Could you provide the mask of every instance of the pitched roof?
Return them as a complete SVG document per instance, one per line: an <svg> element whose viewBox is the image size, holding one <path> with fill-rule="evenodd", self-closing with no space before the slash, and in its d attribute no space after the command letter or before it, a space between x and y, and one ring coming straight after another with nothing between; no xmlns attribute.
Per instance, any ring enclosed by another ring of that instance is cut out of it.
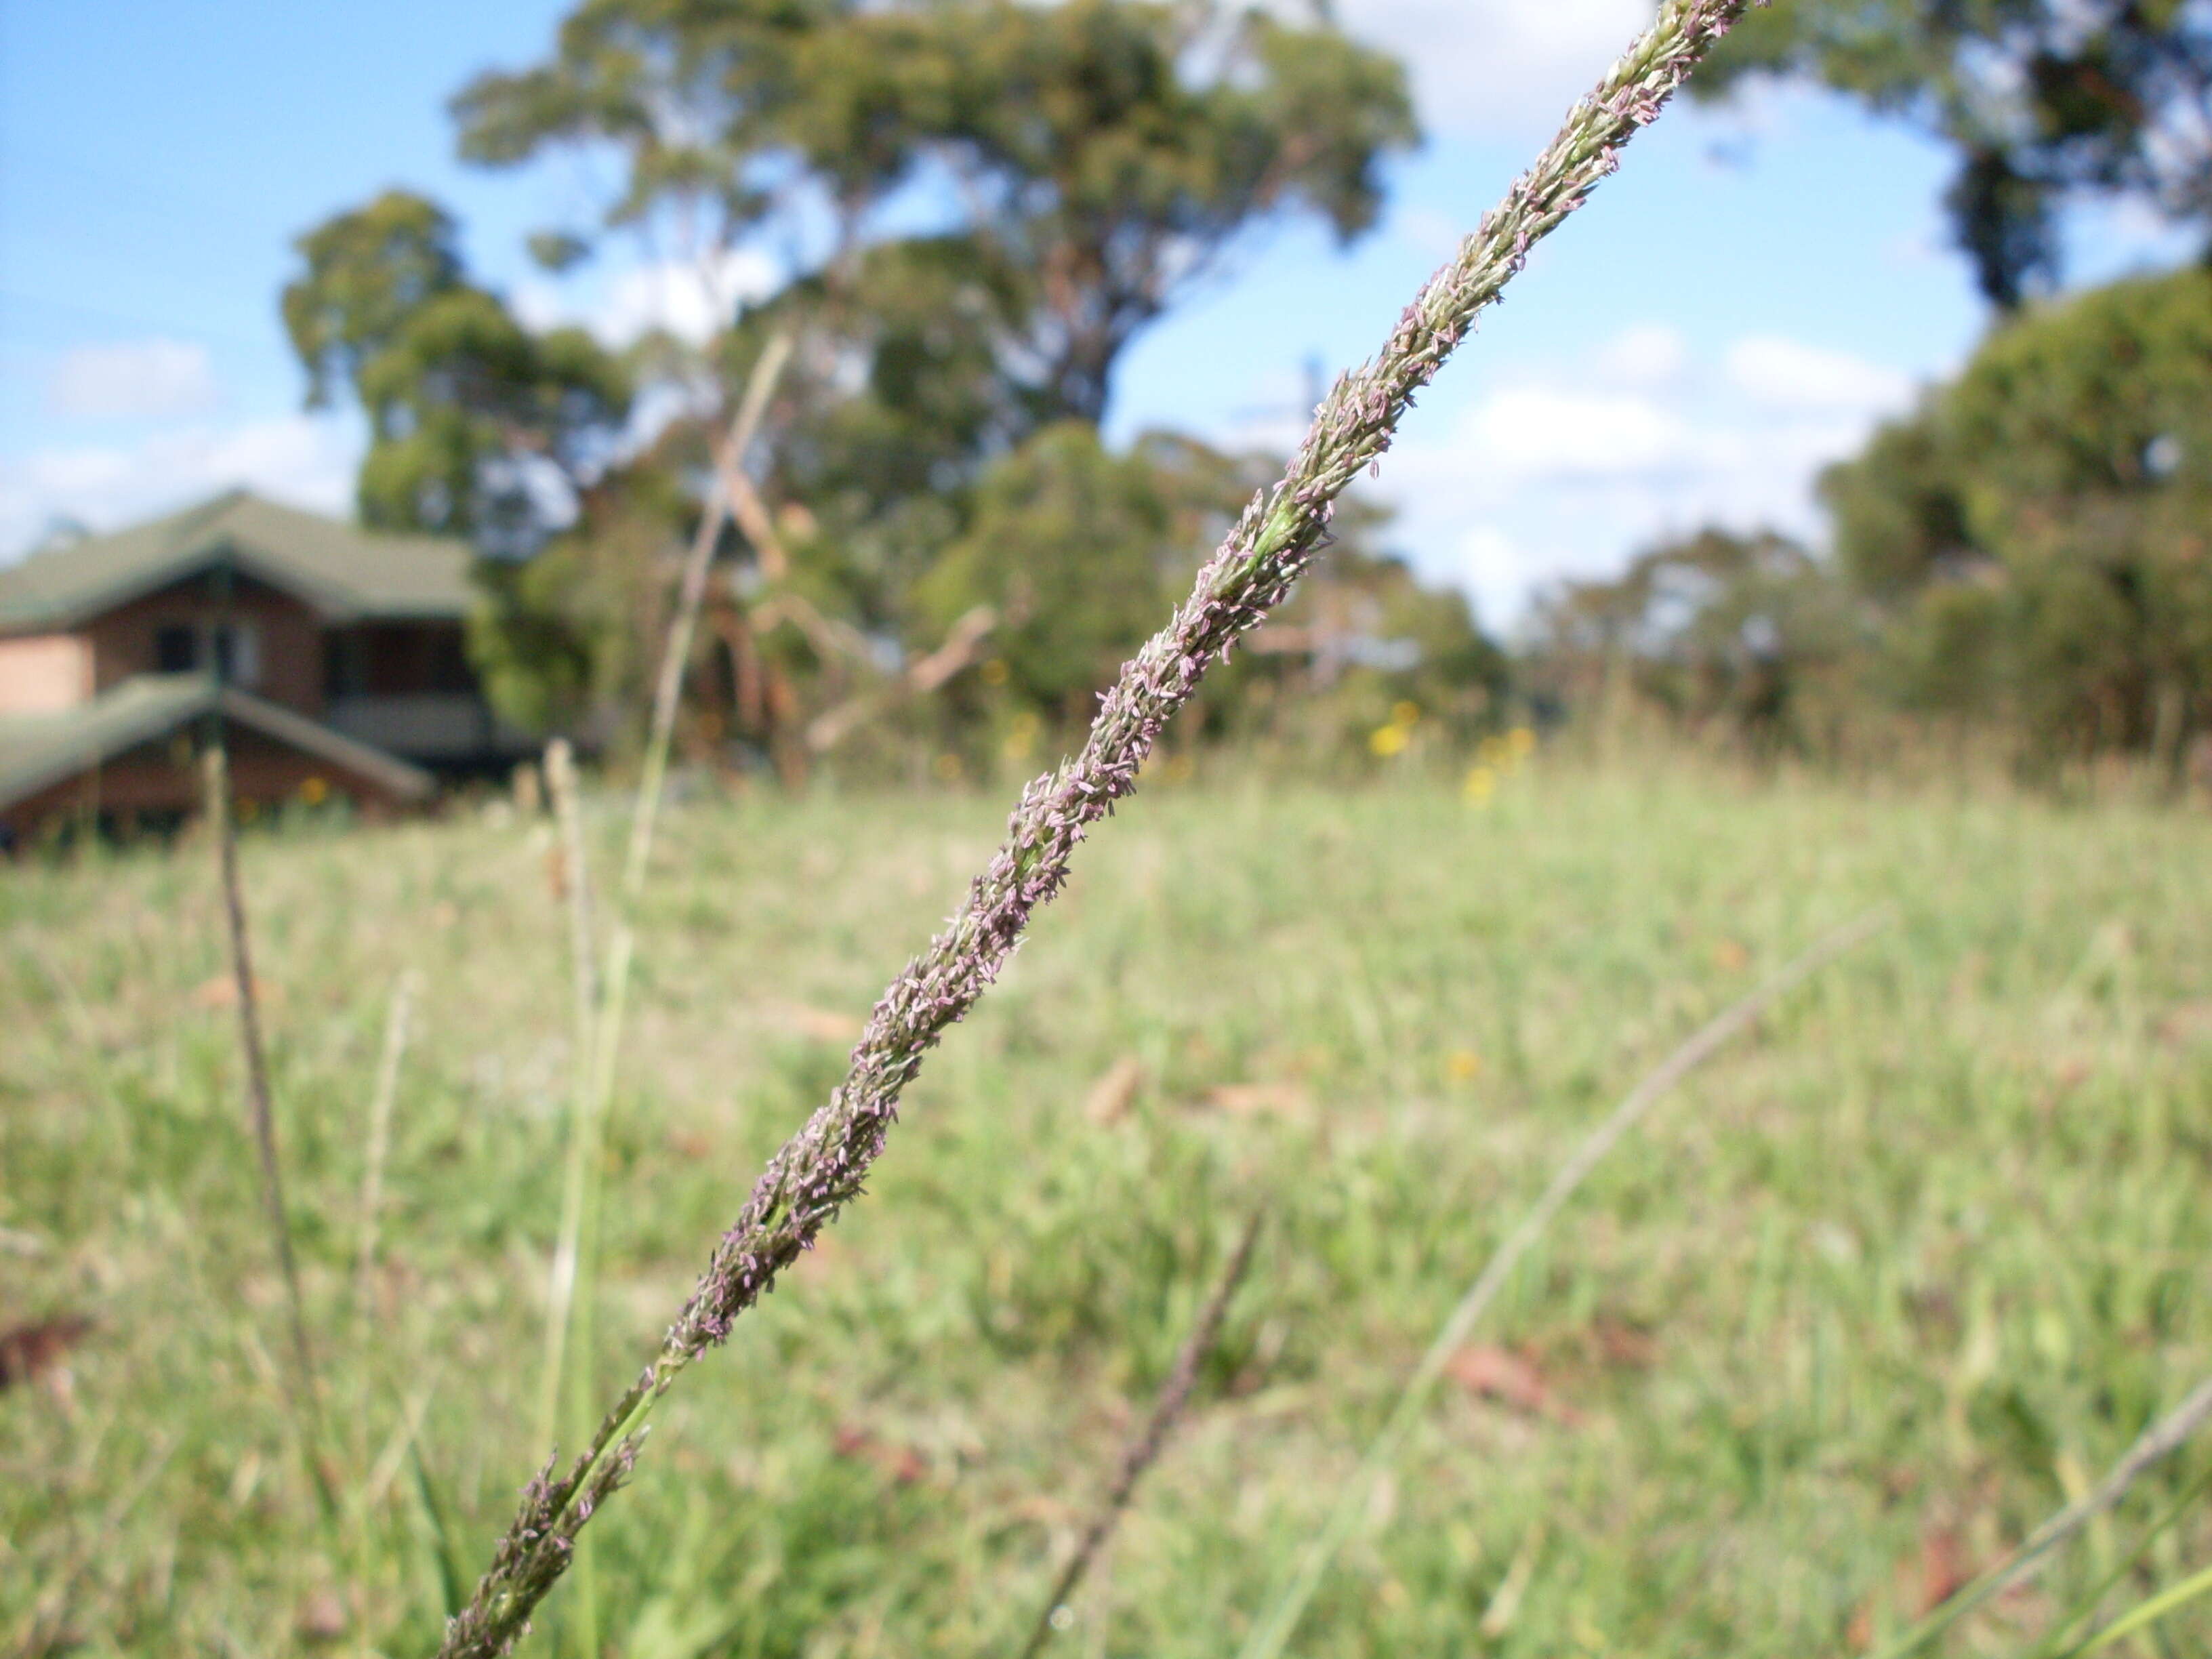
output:
<svg viewBox="0 0 2212 1659"><path fill-rule="evenodd" d="M0 718L0 811L143 743L157 739L211 712L378 785L404 799L420 799L433 788L433 780L420 769L309 719L199 674L133 676L86 703L62 712Z"/></svg>
<svg viewBox="0 0 2212 1659"><path fill-rule="evenodd" d="M0 633L66 627L227 559L240 570L301 597L331 620L462 617L473 603L468 544L449 538L368 532L259 498L242 489L228 492L163 519L41 551L0 571Z"/></svg>

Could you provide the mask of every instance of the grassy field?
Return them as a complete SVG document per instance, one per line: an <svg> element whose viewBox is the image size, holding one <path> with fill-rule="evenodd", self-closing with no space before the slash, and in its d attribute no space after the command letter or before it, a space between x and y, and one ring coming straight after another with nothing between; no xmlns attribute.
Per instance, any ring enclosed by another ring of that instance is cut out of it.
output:
<svg viewBox="0 0 2212 1659"><path fill-rule="evenodd" d="M1807 1656L1859 1649L2094 1480L2148 1419L2212 1368L2212 821L2199 811L1747 781L1714 770L1591 771L1540 759L1478 805L1439 783L1335 793L1200 778L1150 792L1101 831L1002 986L931 1060L866 1202L666 1405L634 1486L592 1529L608 1650L634 1656L1010 1654L1252 1205L1272 1218L1200 1398L1055 1653L1225 1656L1325 1510L1437 1322L1583 1131L1674 1042L1823 930L1887 900L1899 923L1824 974L1688 1084L1575 1201L1480 1336L1510 1386L1449 1386L1292 1644L1298 1655ZM141 1653L427 1652L453 1576L471 1582L535 1462L547 1259L557 1214L572 1015L547 826L495 811L437 825L251 833L243 849L268 998L281 1133L341 1479L358 1518L322 1526L283 1409L281 1295L257 1208L209 854L203 844L0 872L0 1323L89 1316L68 1368L0 1392L0 1643ZM988 855L1004 804L986 796L823 795L683 805L669 819L643 920L629 1057L611 1125L597 1348L610 1389L642 1362L765 1155L830 1089L860 1015ZM2203 1446L2143 1486L2044 1580L1954 1632L1950 1652L2013 1653L2208 1462ZM372 1075L392 988L410 970L424 989L398 1096L381 1261L365 1300L353 1280ZM2212 1516L2196 1516L2151 1552L2148 1583L2212 1553ZM2212 1620L2191 1613L2126 1652L2206 1652ZM623 825L612 796L591 803L606 869ZM552 1654L574 1602L564 1588L533 1642Z"/></svg>

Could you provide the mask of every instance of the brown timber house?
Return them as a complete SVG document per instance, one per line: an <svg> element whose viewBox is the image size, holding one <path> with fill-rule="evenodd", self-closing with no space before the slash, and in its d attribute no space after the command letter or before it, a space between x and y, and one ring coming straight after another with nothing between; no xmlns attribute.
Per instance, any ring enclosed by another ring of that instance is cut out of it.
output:
<svg viewBox="0 0 2212 1659"><path fill-rule="evenodd" d="M453 540L370 533L236 491L149 524L42 550L0 571L0 845L15 845L55 827L167 825L197 805L198 749L220 729L239 799L260 808L344 797L367 813L384 813L428 799L440 777L502 768L526 750L527 742L494 718L464 650L464 623L473 601L468 547Z"/></svg>

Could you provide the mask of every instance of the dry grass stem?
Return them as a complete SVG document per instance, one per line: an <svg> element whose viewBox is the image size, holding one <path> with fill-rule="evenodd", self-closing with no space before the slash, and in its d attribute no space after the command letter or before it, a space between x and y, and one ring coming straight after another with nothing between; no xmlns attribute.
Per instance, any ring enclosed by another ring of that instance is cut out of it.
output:
<svg viewBox="0 0 2212 1659"><path fill-rule="evenodd" d="M219 742L209 749L203 761L208 826L216 850L251 1128L258 1159L262 1200L284 1288L292 1366L288 1390L305 1462L326 1522L335 1522L339 1506L322 1457L325 1442L316 1376L277 1150L271 1097L232 815L227 753Z"/></svg>
<svg viewBox="0 0 2212 1659"><path fill-rule="evenodd" d="M1228 1308L1248 1269L1263 1218L1256 1210L1247 1224L1210 1297L1182 1345L1141 1431L1125 1446L1114 1479L1099 1509L1059 1577L1022 1651L1021 1659L1032 1659L1045 1648L1054 1631L1054 1618L1067 1604L1111 1538L1141 1479L1160 1455L1167 1439L1188 1404L1200 1369L1217 1345Z"/></svg>
<svg viewBox="0 0 2212 1659"><path fill-rule="evenodd" d="M804 734L807 747L815 753L827 753L856 729L912 697L922 696L939 688L978 657L999 619L994 608L981 605L958 617L936 649L914 658L888 687L854 696L823 712L809 723Z"/></svg>
<svg viewBox="0 0 2212 1659"><path fill-rule="evenodd" d="M1894 913L1886 905L1830 932L1703 1027L1636 1085L1556 1172L1535 1204L1507 1237L1444 1322L1406 1384L1390 1415L1291 1575L1242 1649L1242 1659L1277 1659L1329 1567L1367 1510L1374 1484L1389 1472L1454 1354L1460 1350L1519 1264L1589 1174L1652 1108L1699 1066L1753 1025L1769 1006L1822 968L1891 923Z"/></svg>
<svg viewBox="0 0 2212 1659"><path fill-rule="evenodd" d="M716 547L738 491L750 489L742 468L793 348L790 334L781 331L771 337L754 365L730 428L714 456L714 478L687 556L656 684L647 742L633 818L622 889L626 903L633 903L642 887L655 828L684 679Z"/></svg>
<svg viewBox="0 0 2212 1659"><path fill-rule="evenodd" d="M536 1606L568 1566L580 1528L628 1477L651 1406L682 1370L715 1345L854 1197L884 1146L901 1096L933 1046L986 992L1019 943L1032 914L1060 890L1077 844L1133 787L1165 725L1194 693L1209 665L1264 620L1328 544L1335 501L1362 471L1380 463L1406 410L1525 262L1533 246L1564 222L1617 167L1620 148L1652 119L1744 9L1747 0L1667 0L1651 27L1570 115L1561 131L1408 307L1377 357L1336 381L1281 480L1252 501L1169 623L1127 664L1103 701L1082 751L1023 792L1001 847L944 931L892 981L853 1052L846 1081L769 1162L653 1358L612 1407L564 1474L550 1461L532 1481L468 1608L449 1626L441 1653L450 1659L508 1651Z"/></svg>
<svg viewBox="0 0 2212 1659"><path fill-rule="evenodd" d="M374 1304L372 1279L379 1243L383 1185L399 1073L410 1038L413 1005L417 991L417 977L410 971L401 975L395 986L389 1008L371 1101L360 1219L361 1232L356 1274L360 1318L365 1326Z"/></svg>

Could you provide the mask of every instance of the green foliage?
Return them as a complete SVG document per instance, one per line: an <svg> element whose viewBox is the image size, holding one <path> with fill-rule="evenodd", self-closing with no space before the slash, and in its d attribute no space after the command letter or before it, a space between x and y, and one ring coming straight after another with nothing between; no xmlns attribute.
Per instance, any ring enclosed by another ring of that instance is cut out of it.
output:
<svg viewBox="0 0 2212 1659"><path fill-rule="evenodd" d="M956 687L953 714L997 734L1010 719L1073 739L1116 671L1158 624L1256 490L1279 473L1272 456L1231 456L1172 433L1149 432L1117 456L1085 422L1050 426L982 476L967 530L946 547L915 589L919 612L934 634L975 605L988 605L1000 617L986 671ZM1209 678L1194 722L1194 736L1289 746L1312 760L1366 748L1370 736L1410 707L1434 739L1466 741L1490 727L1504 703L1504 655L1480 631L1462 593L1423 584L1403 562L1374 549L1388 514L1355 502L1339 514L1338 543L1269 624Z"/></svg>
<svg viewBox="0 0 2212 1659"><path fill-rule="evenodd" d="M1568 583L1547 598L1540 612L1533 669L1537 684L1553 699L1594 702L1623 673L1635 690L1688 728L1717 730L1758 754L1820 751L1847 684L1858 640L1849 599L1826 565L1797 544L1771 532L1745 536L1711 529L1643 552L1615 580Z"/></svg>
<svg viewBox="0 0 2212 1659"><path fill-rule="evenodd" d="M2009 713L2033 741L2075 749L2148 749L2177 767L2192 735L2212 726L2212 564L2205 527L2212 513L2212 276L2192 270L2123 282L2032 313L1991 335L1956 383L1878 435L1863 457L1829 473L1823 489L1836 514L1839 554L1855 584L1885 608L1901 689L1929 705Z"/></svg>
<svg viewBox="0 0 2212 1659"><path fill-rule="evenodd" d="M1099 691L1172 606L1203 550L1177 525L1178 498L1212 481L1187 464L1217 461L1197 446L1157 440L1118 457L1106 449L1091 425L1068 421L1046 428L987 472L978 484L970 524L919 583L916 601L939 631L974 605L990 605L1001 617L994 641L1010 696L1071 726L1086 720Z"/></svg>
<svg viewBox="0 0 2212 1659"><path fill-rule="evenodd" d="M1014 277L1019 303L1000 308L996 368L1037 401L1036 420L1103 416L1114 362L1132 337L1244 233L1293 210L1316 213L1346 238L1371 225L1380 203L1379 160L1417 136L1401 70L1334 30L1160 0L1087 0L1044 8L1001 0L874 6L838 0L589 0L565 20L551 58L526 71L482 76L454 100L464 155L490 165L514 165L561 147L613 151L624 175L596 228L629 228L679 213L702 251L734 249L773 216L827 201L836 226L815 279L848 322L868 306L851 288L863 250L904 237L879 222L884 207L917 176L957 186L943 248L963 251L996 287Z"/></svg>
<svg viewBox="0 0 2212 1659"><path fill-rule="evenodd" d="M872 5L853 0L582 0L538 64L477 77L453 100L464 156L489 167L518 166L560 150L611 159L618 183L584 224L543 229L529 243L541 264L568 269L611 234L676 235L704 267L771 246L792 264L777 290L724 320L702 347L654 337L618 364L578 331L533 332L465 275L452 219L423 198L394 191L307 234L285 311L316 398L347 386L368 411L374 435L359 493L371 522L459 530L528 567L490 571L473 639L499 707L528 726L591 718L617 732L655 648L669 553L689 538L709 466L714 386L724 404L775 332L800 343L769 418L759 491L781 538L726 594L780 617L752 649L790 720L850 692L854 678L933 650L954 619L986 603L1000 614L1010 688L992 704L1073 720L1260 482L1249 467L1167 437L1115 458L1096 439L1115 364L1132 338L1238 245L1294 215L1317 218L1348 240L1376 220L1383 157L1417 138L1401 69L1323 22L1297 24L1200 0L1085 0L1047 8L994 0ZM674 420L643 450L620 449L634 386L680 391ZM1441 662L1477 637L1468 620L1457 637L1423 659Z"/></svg>
<svg viewBox="0 0 2212 1659"><path fill-rule="evenodd" d="M1959 169L1947 198L1957 242L1972 260L1984 295L2008 310L2059 274L2057 209L2082 193L2123 196L2212 234L2212 162L2201 115L2212 82L2212 22L2189 0L1778 0L1746 15L1692 88L1711 98L1747 74L1778 74L1814 80L1932 133L1958 152Z"/></svg>
<svg viewBox="0 0 2212 1659"><path fill-rule="evenodd" d="M421 196L391 189L359 209L336 216L299 238L295 245L307 264L307 272L283 289L280 307L289 335L309 375L309 406L329 405L337 386L351 390L366 364L388 348L421 307L462 286L463 261L458 246L459 226L444 210Z"/></svg>
<svg viewBox="0 0 2212 1659"><path fill-rule="evenodd" d="M362 516L368 525L465 534L487 551L514 556L532 552L611 459L630 403L629 376L580 329L532 334L495 295L469 283L455 244L456 225L436 204L402 191L388 191L362 208L336 216L298 240L307 270L284 289L282 309L295 349L308 372L310 404L327 402L342 380L368 416L372 440L356 487Z"/></svg>

